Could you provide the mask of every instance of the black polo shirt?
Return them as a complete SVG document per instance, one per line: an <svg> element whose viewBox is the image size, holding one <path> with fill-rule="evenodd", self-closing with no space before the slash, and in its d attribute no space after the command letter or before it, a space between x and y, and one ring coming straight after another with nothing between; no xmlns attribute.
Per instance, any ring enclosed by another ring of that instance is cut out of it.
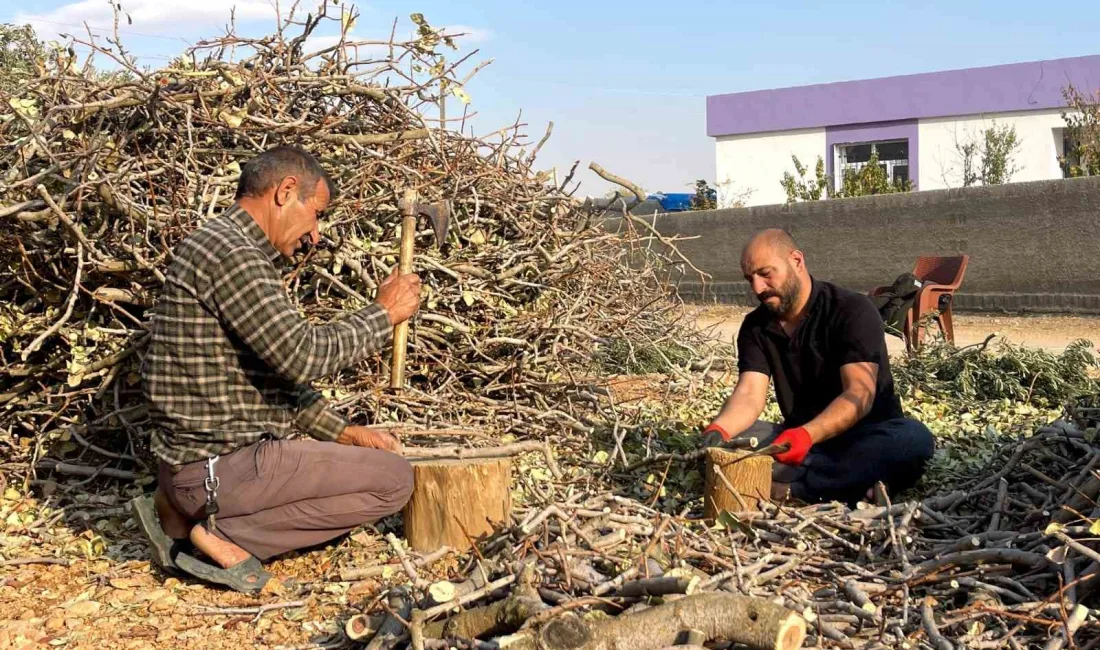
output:
<svg viewBox="0 0 1100 650"><path fill-rule="evenodd" d="M871 410L860 423L869 424L903 416L890 371L883 321L868 297L829 283L813 279L807 313L789 338L771 311L762 305L746 316L738 335L739 370L768 374L774 382L778 403L788 428L802 426L822 412L843 390L840 367L855 362L873 362L879 365L876 394Z"/></svg>

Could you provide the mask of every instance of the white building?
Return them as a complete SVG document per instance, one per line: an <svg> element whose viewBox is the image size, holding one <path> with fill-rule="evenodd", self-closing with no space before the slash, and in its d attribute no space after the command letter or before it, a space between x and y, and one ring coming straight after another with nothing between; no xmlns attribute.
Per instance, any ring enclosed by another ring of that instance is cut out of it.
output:
<svg viewBox="0 0 1100 650"><path fill-rule="evenodd" d="M1060 158L1065 150L1064 87L1071 84L1084 93L1100 90L1100 55L713 96L707 98L707 135L715 138L719 205L725 208L738 199L745 205L777 204L787 200L780 182L785 172L795 174L792 155L808 168L807 178L813 178L816 161L821 157L834 186L839 186L845 169L858 169L875 152L891 178L911 180L914 191L962 186L962 157L958 146L981 139L984 130L995 124L1015 127L1018 143L1011 182L1063 178Z"/></svg>

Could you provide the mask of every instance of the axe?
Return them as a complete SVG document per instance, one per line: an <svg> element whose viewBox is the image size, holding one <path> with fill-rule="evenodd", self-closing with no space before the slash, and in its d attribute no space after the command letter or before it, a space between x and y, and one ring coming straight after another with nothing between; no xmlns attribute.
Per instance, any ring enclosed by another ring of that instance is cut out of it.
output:
<svg viewBox="0 0 1100 650"><path fill-rule="evenodd" d="M419 203L417 189L406 189L398 203L402 217L399 264L399 274L411 274L413 267L414 243L417 225L421 216L427 217L432 227L437 246L443 246L450 222L450 207L448 202L442 201L435 205ZM393 335L393 349L390 388L399 392L404 388L408 330L408 320L395 325Z"/></svg>

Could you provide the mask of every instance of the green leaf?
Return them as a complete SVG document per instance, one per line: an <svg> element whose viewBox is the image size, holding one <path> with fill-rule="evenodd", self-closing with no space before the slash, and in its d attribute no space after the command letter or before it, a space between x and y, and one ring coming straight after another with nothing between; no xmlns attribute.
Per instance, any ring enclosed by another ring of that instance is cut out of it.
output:
<svg viewBox="0 0 1100 650"><path fill-rule="evenodd" d="M750 539L755 540L759 537L752 527L741 520L731 513L725 510L721 510L718 515L717 520L725 529L733 531L739 531L747 535Z"/></svg>

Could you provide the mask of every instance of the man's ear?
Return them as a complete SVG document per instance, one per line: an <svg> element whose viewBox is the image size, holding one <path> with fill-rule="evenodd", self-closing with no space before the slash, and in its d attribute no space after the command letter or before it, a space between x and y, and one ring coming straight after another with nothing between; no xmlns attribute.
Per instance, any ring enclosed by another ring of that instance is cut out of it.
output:
<svg viewBox="0 0 1100 650"><path fill-rule="evenodd" d="M297 197L298 187L297 177L289 176L282 179L276 187L274 198L277 205L281 207L290 203L293 197Z"/></svg>
<svg viewBox="0 0 1100 650"><path fill-rule="evenodd" d="M805 259L804 255L801 251L797 249L791 252L791 261L794 265L796 269L805 267Z"/></svg>

